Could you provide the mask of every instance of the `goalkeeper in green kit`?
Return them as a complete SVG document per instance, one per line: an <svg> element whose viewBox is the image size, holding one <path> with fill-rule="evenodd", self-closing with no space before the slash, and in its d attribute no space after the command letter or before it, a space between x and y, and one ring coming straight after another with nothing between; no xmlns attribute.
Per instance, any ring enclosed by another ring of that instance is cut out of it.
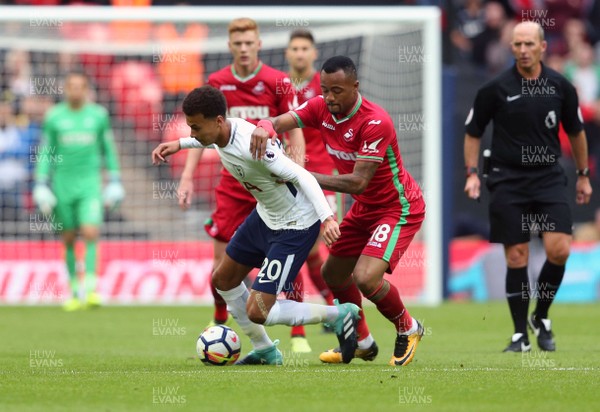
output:
<svg viewBox="0 0 600 412"><path fill-rule="evenodd" d="M120 169L107 110L96 104L87 101L88 89L88 79L84 73L69 73L64 81L66 101L56 105L47 112L44 122L42 142L38 150L33 199L40 211L46 215L54 214L53 221L60 232L65 246L65 257L72 295L64 304L64 310L71 311L86 307L98 307L101 302L96 290L97 260L97 247L100 229L103 218L103 204L110 208L116 207L122 200L125 194L120 178ZM76 267L75 244L79 232L85 241L85 300L80 300L80 284ZM102 165L107 169L109 182L102 193Z"/></svg>

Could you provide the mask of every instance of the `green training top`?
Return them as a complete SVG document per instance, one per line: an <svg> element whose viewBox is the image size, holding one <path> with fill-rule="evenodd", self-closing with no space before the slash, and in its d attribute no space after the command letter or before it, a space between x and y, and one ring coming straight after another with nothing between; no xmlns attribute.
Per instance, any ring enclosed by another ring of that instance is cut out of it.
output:
<svg viewBox="0 0 600 412"><path fill-rule="evenodd" d="M78 110L72 110L66 102L62 102L50 109L46 115L43 126L43 135L42 142L31 157L38 163L35 176L37 181L47 181L51 178L58 177L64 178L75 177L98 176L101 170L103 157L107 169L112 177L119 177L120 171L118 159L111 128L109 115L106 109L94 103L87 103Z"/></svg>

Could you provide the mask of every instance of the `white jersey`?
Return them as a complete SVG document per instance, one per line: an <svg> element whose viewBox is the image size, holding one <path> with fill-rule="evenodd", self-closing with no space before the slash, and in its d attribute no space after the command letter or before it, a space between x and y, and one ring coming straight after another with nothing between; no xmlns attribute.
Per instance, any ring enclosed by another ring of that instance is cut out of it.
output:
<svg viewBox="0 0 600 412"><path fill-rule="evenodd" d="M205 148L215 148L218 152L224 166L257 200L257 212L266 225L273 230L288 229L305 229L311 226L318 220L322 222L333 213L317 181L310 173L287 157L281 148L281 143L274 144L268 139L266 153L261 160L253 160L249 149L250 145L251 135L256 126L248 121L238 118L229 118L231 125L231 133L229 143L223 148L211 145ZM179 139L181 149L206 147L192 137ZM288 183L277 183L279 179Z"/></svg>

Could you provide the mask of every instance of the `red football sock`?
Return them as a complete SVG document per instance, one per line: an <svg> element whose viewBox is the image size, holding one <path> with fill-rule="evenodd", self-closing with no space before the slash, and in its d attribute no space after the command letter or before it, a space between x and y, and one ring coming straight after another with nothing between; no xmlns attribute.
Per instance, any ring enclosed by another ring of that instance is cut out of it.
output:
<svg viewBox="0 0 600 412"><path fill-rule="evenodd" d="M285 292L286 298L297 302L303 302L304 289L302 273L298 273L292 285L291 290ZM305 330L303 325L291 326L291 337L300 336L305 336Z"/></svg>
<svg viewBox="0 0 600 412"><path fill-rule="evenodd" d="M321 272L321 268L323 264L323 260L319 251L309 255L306 262L309 276L313 284L317 288L324 299L327 305L333 305L333 295L330 290L322 276Z"/></svg>
<svg viewBox="0 0 600 412"><path fill-rule="evenodd" d="M330 289L335 297L339 300L340 303L344 303L349 302L358 305L361 309L359 313L360 317L357 326L358 340L365 339L370 334L363 309L362 310L362 296L351 275L345 284L338 287L334 287L330 286Z"/></svg>
<svg viewBox="0 0 600 412"><path fill-rule="evenodd" d="M211 290L214 300L215 311L214 314L214 321L217 323L224 323L227 321L228 317L227 305L222 296L218 293L216 289L213 285L211 280L210 284Z"/></svg>
<svg viewBox="0 0 600 412"><path fill-rule="evenodd" d="M378 288L373 292L369 294L366 298L373 302L377 307L381 314L385 316L389 321L393 323L398 332L404 332L409 330L412 326L412 318L402 302L397 288L385 280L382 280Z"/></svg>

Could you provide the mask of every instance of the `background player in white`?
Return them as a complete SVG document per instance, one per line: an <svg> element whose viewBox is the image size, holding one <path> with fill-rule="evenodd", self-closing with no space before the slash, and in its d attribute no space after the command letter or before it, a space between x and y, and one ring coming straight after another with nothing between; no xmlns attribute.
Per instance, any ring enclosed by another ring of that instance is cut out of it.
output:
<svg viewBox="0 0 600 412"><path fill-rule="evenodd" d="M254 20L247 18L238 18L231 21L228 27L229 37L228 45L233 59L233 63L210 75L208 79L208 84L220 89L226 98L229 114L233 117L241 117L254 124L263 118L287 112L294 101L294 88L285 89L280 86L290 85L288 75L264 64L259 60L258 54L261 48L258 26ZM255 207L256 201L225 169L216 189L216 208L204 227L213 240L213 268L217 267L232 236L242 222ZM178 192L180 206L185 210L190 206L193 192L193 174L201 158L203 149L189 150L184 169L180 180ZM304 140L300 129L288 133L290 146L297 162L302 163L304 156ZM214 320L208 325L224 323L228 320L227 306L211 284L211 288L215 302ZM302 344L302 338L292 344Z"/></svg>
<svg viewBox="0 0 600 412"><path fill-rule="evenodd" d="M213 146L219 152L223 165L258 200L258 205L238 229L227 247L225 255L213 274L213 282L240 326L251 339L254 349L238 364L281 364L282 356L261 325L292 325L326 322L334 324L345 363L352 359L357 346L356 325L360 308L352 303L330 306L276 299L279 293L289 288L315 242L323 222L323 238L328 246L340 237L339 227L321 189L313 176L282 153L280 142L269 145L262 159L253 160L248 148L254 125L242 119L236 118L226 119L226 100L219 90L207 85L192 91L183 102L183 110L191 130L191 137L160 144L152 153L153 164L159 164L167 156L185 148ZM262 267L249 294L243 280L253 267Z"/></svg>

